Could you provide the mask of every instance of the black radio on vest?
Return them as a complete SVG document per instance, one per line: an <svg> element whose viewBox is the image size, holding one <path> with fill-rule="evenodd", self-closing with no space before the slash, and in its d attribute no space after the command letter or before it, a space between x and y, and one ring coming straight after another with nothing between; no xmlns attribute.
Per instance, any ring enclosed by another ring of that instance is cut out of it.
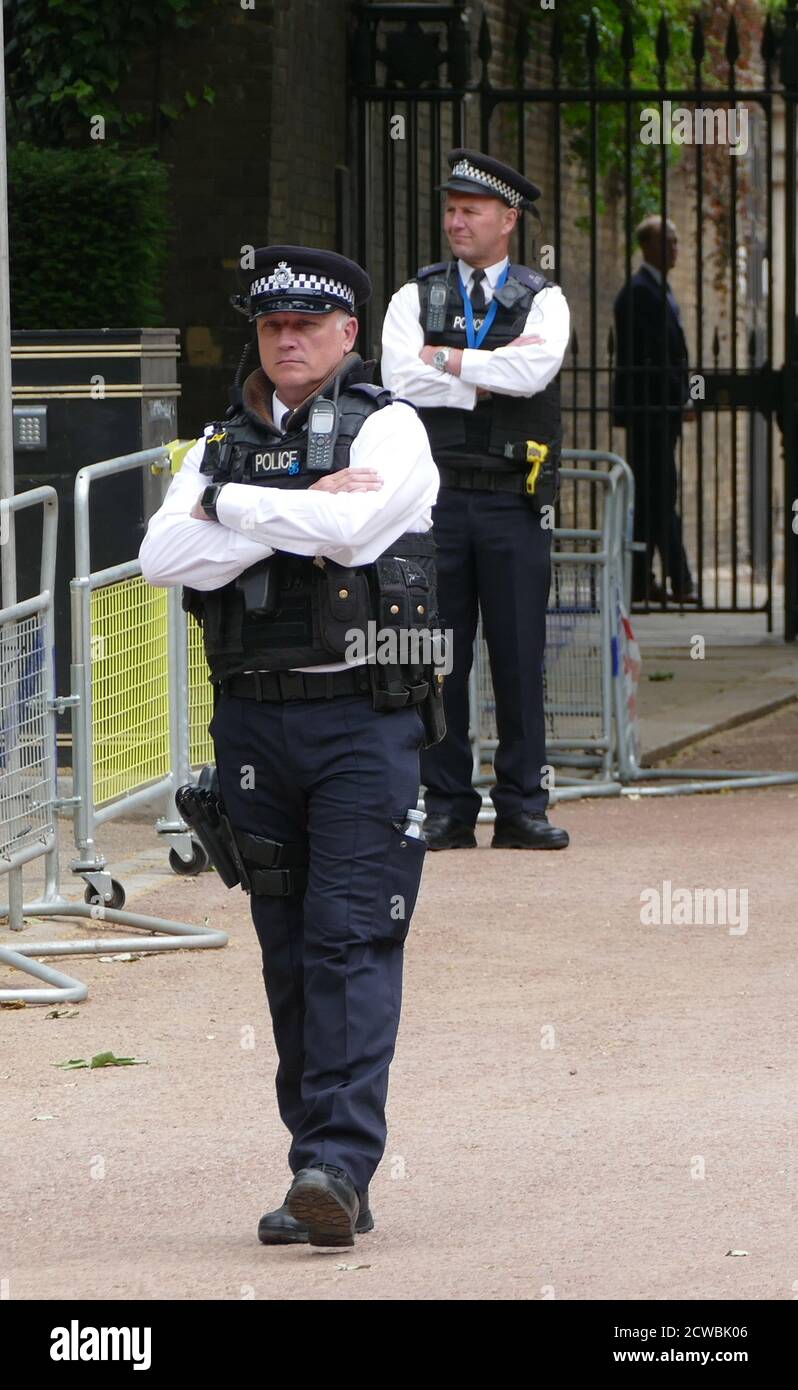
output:
<svg viewBox="0 0 798 1390"><path fill-rule="evenodd" d="M307 467L310 472L329 472L333 466L334 452L338 421L338 413L334 401L318 396L311 406L308 418L308 436Z"/></svg>
<svg viewBox="0 0 798 1390"><path fill-rule="evenodd" d="M439 333L443 331L446 321L446 310L448 298L448 282L436 281L430 286L425 324L427 333Z"/></svg>

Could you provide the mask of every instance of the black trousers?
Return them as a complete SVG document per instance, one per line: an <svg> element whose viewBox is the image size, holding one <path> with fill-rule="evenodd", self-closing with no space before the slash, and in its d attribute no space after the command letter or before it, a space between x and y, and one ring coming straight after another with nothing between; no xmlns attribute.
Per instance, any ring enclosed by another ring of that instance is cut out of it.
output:
<svg viewBox="0 0 798 1390"><path fill-rule="evenodd" d="M630 464L635 478L634 540L646 542L646 552L635 552L633 558L633 596L640 601L650 592L653 558L655 550L659 552L665 582L669 578L673 591L678 594L690 591L693 582L682 538L682 523L677 511L678 477L675 455L679 436L678 431L663 425L660 414L650 412L639 415L627 430L627 444Z"/></svg>
<svg viewBox="0 0 798 1390"><path fill-rule="evenodd" d="M468 735L469 719L468 682L479 608L488 649L496 704L498 747L494 761L496 782L490 794L499 818L525 811L544 811L548 805L548 791L540 785L546 759L543 693L543 666L552 533L522 495L442 487L432 516L437 550L439 612L443 626L453 629L453 667L443 683L447 733L443 741L422 753L421 770L427 812L451 814L464 823L475 824L482 798L472 786L472 756Z"/></svg>
<svg viewBox="0 0 798 1390"><path fill-rule="evenodd" d="M308 877L305 893L282 897L252 896L251 910L262 953L263 973L278 1055L276 1087L279 1112L292 1137L288 1159L292 1171L323 1162L344 1168L360 1193L365 1190L383 1154L386 1140L385 1103L401 1008L403 948L420 883L425 843L399 834L407 810L417 805L422 721L414 708L385 713L372 710L370 697L353 695L324 700L267 703L221 695L211 725L222 797L234 828L307 849Z"/></svg>

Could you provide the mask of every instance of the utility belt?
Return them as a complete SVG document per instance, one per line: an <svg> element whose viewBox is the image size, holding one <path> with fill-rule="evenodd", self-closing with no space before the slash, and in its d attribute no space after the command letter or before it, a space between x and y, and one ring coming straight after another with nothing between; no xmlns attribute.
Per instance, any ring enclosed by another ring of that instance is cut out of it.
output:
<svg viewBox="0 0 798 1390"><path fill-rule="evenodd" d="M437 463L441 485L456 489L483 490L493 492L507 492L527 498L536 510L555 502L557 493L557 470L549 445L532 440L505 444L504 458L525 465L522 473L502 469L469 465L467 461L460 465L452 466L442 462Z"/></svg>
<svg viewBox="0 0 798 1390"><path fill-rule="evenodd" d="M358 667L353 670L344 670L333 672L269 671L244 673L232 676L218 683L220 693L238 698L252 699L258 702L284 702L294 700L331 699L342 695L370 693L370 681L365 667Z"/></svg>
<svg viewBox="0 0 798 1390"><path fill-rule="evenodd" d="M231 824L222 801L215 767L208 766L202 769L197 786L190 784L180 787L175 794L175 802L179 813L205 850L209 859L228 888L240 885L245 892L254 896L282 897L304 892L307 881L308 850L304 844L286 844L234 828Z"/></svg>
<svg viewBox="0 0 798 1390"><path fill-rule="evenodd" d="M275 654L266 647L235 655L236 665L262 665L265 669L252 672L211 667L214 686L242 698L277 701L329 698L344 694L371 694L373 708L385 712L417 705L425 727L425 748L441 741L445 733L442 695L443 673L446 666L445 636L437 626L434 569L428 574L412 550L432 559L435 545L431 535L401 537L395 544L408 543L409 557L385 553L363 568L347 568L329 560L313 571L320 603L320 623L325 641L323 663L346 659L351 668L335 673L283 669L286 660L297 666L322 664L314 651L297 646ZM270 559L238 579L243 598L242 613L264 618L279 617L283 601L280 586L270 580ZM204 595L200 595L199 615L203 620L207 650L209 634Z"/></svg>
<svg viewBox="0 0 798 1390"><path fill-rule="evenodd" d="M444 677L441 668L445 663L444 634L436 632L432 640L433 660L416 665L378 664L367 662L352 669L333 672L272 671L241 673L217 683L218 693L263 702L327 699L353 694L370 695L373 709L387 711L416 705L425 727L425 748L441 741L446 731L442 694Z"/></svg>
<svg viewBox="0 0 798 1390"><path fill-rule="evenodd" d="M449 466L437 463L441 486L455 489L472 490L482 490L492 492L508 492L523 496L525 489L525 479L516 473L500 472L487 468L465 465L459 466Z"/></svg>

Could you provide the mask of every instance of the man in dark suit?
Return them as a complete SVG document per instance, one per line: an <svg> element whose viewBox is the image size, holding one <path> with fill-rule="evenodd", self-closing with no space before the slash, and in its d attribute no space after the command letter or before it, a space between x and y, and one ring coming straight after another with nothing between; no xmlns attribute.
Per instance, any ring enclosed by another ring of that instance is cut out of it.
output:
<svg viewBox="0 0 798 1390"><path fill-rule="evenodd" d="M642 264L616 297L614 308L617 346L617 365L613 397L613 423L627 427L627 456L634 472L636 488L634 538L645 542L647 551L635 553L633 565L633 599L661 602L670 577L670 597L681 604L698 601L682 539L682 522L677 510L678 481L675 454L684 418L694 418L690 409L686 343L679 308L666 277L676 260L677 236L673 222L666 221L664 238L662 217L653 214L642 221L636 234L643 256ZM654 549L659 551L663 573L662 588L653 580L652 565Z"/></svg>

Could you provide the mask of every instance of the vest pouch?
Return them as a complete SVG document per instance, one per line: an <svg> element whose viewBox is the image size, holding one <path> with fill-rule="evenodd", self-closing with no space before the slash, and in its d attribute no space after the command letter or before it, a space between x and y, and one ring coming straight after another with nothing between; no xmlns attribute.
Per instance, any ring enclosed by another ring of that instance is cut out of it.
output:
<svg viewBox="0 0 798 1390"><path fill-rule="evenodd" d="M252 566L237 577L235 584L243 598L245 614L254 614L264 617L272 617L278 609L279 586L278 567L275 562L276 557L272 556Z"/></svg>
<svg viewBox="0 0 798 1390"><path fill-rule="evenodd" d="M407 629L428 627L430 622L436 616L431 612L432 600L429 577L420 559L384 555L375 560L373 568L378 630L384 628Z"/></svg>
<svg viewBox="0 0 798 1390"><path fill-rule="evenodd" d="M210 591L203 591L201 595L203 636L209 665L213 666L213 657L240 649L244 610L242 597L233 580L221 589Z"/></svg>
<svg viewBox="0 0 798 1390"><path fill-rule="evenodd" d="M384 555L375 560L373 568L374 598L379 633L397 631L396 660L380 660L373 670L373 704L375 709L390 710L421 703L428 695L429 683L422 655L422 638L413 636L413 629L428 628L430 602L429 579L418 559Z"/></svg>
<svg viewBox="0 0 798 1390"><path fill-rule="evenodd" d="M370 612L368 581L362 570L343 566L329 559L325 559L323 567L314 566L314 582L317 586L320 633L324 645L337 656L343 657L352 638L347 636L353 629L366 635Z"/></svg>
<svg viewBox="0 0 798 1390"><path fill-rule="evenodd" d="M381 556L374 563L377 605L377 629L390 627L397 628L408 627L410 623L410 595L403 561L393 556Z"/></svg>
<svg viewBox="0 0 798 1390"><path fill-rule="evenodd" d="M435 616L432 611L432 597L430 590L429 578L421 562L417 559L408 559L403 561L408 598L409 614L408 626L418 628L427 628Z"/></svg>
<svg viewBox="0 0 798 1390"><path fill-rule="evenodd" d="M399 628L426 627L429 621L430 600L429 579L419 560L383 555L374 562L378 628Z"/></svg>

